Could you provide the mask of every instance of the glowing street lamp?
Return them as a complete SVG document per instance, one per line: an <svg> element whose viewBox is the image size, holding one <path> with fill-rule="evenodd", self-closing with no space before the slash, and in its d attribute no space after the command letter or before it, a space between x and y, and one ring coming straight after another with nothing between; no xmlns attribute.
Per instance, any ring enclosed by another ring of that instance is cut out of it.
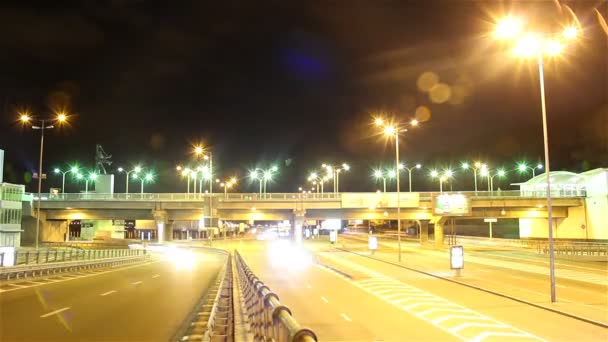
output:
<svg viewBox="0 0 608 342"><path fill-rule="evenodd" d="M227 197L227 190L231 188L236 185L236 181L237 181L235 177L232 177L230 180L223 182L220 183L220 188L221 186L224 190L224 193L226 199Z"/></svg>
<svg viewBox="0 0 608 342"><path fill-rule="evenodd" d="M260 196L266 193L267 182L272 180L274 172L275 174L278 170L278 168L275 164L268 169L265 170L261 168L257 168L250 170L249 177L250 179L259 181L259 192Z"/></svg>
<svg viewBox="0 0 608 342"><path fill-rule="evenodd" d="M74 175L78 173L78 167L74 166L65 171L61 171L61 169L57 168L54 169L54 173L57 174L62 174L62 187L61 189L62 193L65 193L65 182L66 174L69 173L70 173Z"/></svg>
<svg viewBox="0 0 608 342"><path fill-rule="evenodd" d="M556 302L555 285L555 278L553 226L550 171L547 119L545 94L544 79L544 69L543 64L544 56L553 57L558 56L563 50L567 42L572 41L577 38L578 32L577 27L571 26L567 27L559 34L519 33L523 31L523 27L513 34L509 35L498 35L498 33L504 31L501 27L505 27L499 23L496 31L499 38L504 38L514 40L514 52L518 55L524 57L536 57L539 71L539 80L543 130L544 155L545 159L544 164L546 176L547 213L549 245L550 267L551 297L551 302ZM510 32L515 32L511 28Z"/></svg>
<svg viewBox="0 0 608 342"><path fill-rule="evenodd" d="M526 163L522 162L517 165L517 170L521 173L528 172L526 171L531 170L532 172L532 179L533 177L534 179L536 170L541 170L543 169L543 165L539 163L534 167L528 166Z"/></svg>
<svg viewBox="0 0 608 342"><path fill-rule="evenodd" d="M144 176L143 177L138 175L136 172L133 176L133 179L140 179L141 184L140 193L143 194L144 192L144 183L149 183L153 182L154 178L154 176L152 173L148 173Z"/></svg>
<svg viewBox="0 0 608 342"><path fill-rule="evenodd" d="M374 170L373 175L376 179L382 179L383 181L383 192L386 193L386 178L382 170Z"/></svg>
<svg viewBox="0 0 608 342"><path fill-rule="evenodd" d="M421 169L422 166L419 162L412 167L409 168L402 164L398 165L400 166L400 169L404 169L408 171L408 177L409 183L408 181L409 188L409 192L412 192L412 171L417 169ZM418 123L418 121L416 120L412 120L416 122L416 126Z"/></svg>
<svg viewBox="0 0 608 342"><path fill-rule="evenodd" d="M324 182L328 181L330 177L326 176L321 176L316 173L317 172L312 172L308 178L308 180L312 182L314 186L315 184L317 193L319 193L319 187L320 185L321 194L325 193L324 192Z"/></svg>
<svg viewBox="0 0 608 342"><path fill-rule="evenodd" d="M323 163L322 168L326 169L327 173L327 178L329 179L333 179L333 187L334 193L340 192L339 191L339 177L341 172L344 171L349 171L350 169L350 165L346 163L342 163L341 165L335 165L335 166L328 164Z"/></svg>
<svg viewBox="0 0 608 342"><path fill-rule="evenodd" d="M432 178L437 178L439 181L440 188L440 192L443 192L443 183L447 181L453 177L453 171L449 169L444 171L441 175L440 172L434 169L430 172L431 179Z"/></svg>
<svg viewBox="0 0 608 342"><path fill-rule="evenodd" d="M464 170L469 170L470 168L473 172L474 178L474 185L475 193L479 192L478 191L477 178L478 171L482 169L487 168L487 165L484 163L479 162L481 161L475 161L472 166L467 162L463 162L460 167Z"/></svg>
<svg viewBox="0 0 608 342"><path fill-rule="evenodd" d="M212 152L207 149L209 148L205 148L199 145L196 145L193 150L194 154L198 157L202 157L203 159L208 161L209 167L208 176L204 175L203 179L204 178L209 180L209 193L212 194L213 192L213 161ZM200 191L202 194L202 189L201 187Z"/></svg>
<svg viewBox="0 0 608 342"><path fill-rule="evenodd" d="M399 127L391 123L388 123L384 118L376 117L374 121L375 125L382 130L385 136L390 139L393 138L395 139L395 169L398 170L400 165L399 158L399 134L407 131L407 129L403 127ZM397 195L397 210L398 232L398 261L401 261L401 229L400 210L401 206L400 195L400 179L398 171L396 175ZM418 126L418 121L414 119L409 122L410 126Z"/></svg>
<svg viewBox="0 0 608 342"><path fill-rule="evenodd" d="M66 114L62 112L57 112L53 114L53 117L40 119L33 116L29 112L19 113L19 121L24 125L30 125L33 130L40 130L41 134L40 139L40 152L39 157L38 180L38 190L36 227L35 248L39 249L39 237L41 196L42 178L43 150L44 152L44 136L45 130L54 128L54 124L61 125L68 122L68 118Z"/></svg>
<svg viewBox="0 0 608 342"><path fill-rule="evenodd" d="M138 173L142 172L142 167L140 166L135 166L132 170L128 171L125 169L121 167L120 167L116 170L120 173L124 172L126 174L125 185L126 183L125 189L125 193L129 193L129 177L131 173L134 173L134 176L137 176ZM138 177L133 177L134 179Z"/></svg>

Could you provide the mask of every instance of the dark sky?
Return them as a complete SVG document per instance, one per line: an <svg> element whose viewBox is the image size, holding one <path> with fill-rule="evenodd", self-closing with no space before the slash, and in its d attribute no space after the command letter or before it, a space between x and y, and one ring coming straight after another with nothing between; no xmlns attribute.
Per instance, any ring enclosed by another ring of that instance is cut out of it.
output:
<svg viewBox="0 0 608 342"><path fill-rule="evenodd" d="M608 37L594 8L607 18L607 1L549 1L516 2L452 0L386 1L114 1L27 1L3 1L0 5L0 92L1 98L0 147L6 151L5 182L29 183L29 173L37 169L39 132L25 129L15 122L17 108L28 108L42 117L54 108L65 107L71 115L71 126L47 132L45 147L45 171L75 161L92 168L96 143L113 155L114 167L140 163L155 170L160 180L146 189L152 192L182 192L186 187L175 174L174 165L188 163L192 143L202 142L213 150L217 175L246 177L249 167L279 165L281 174L270 191L292 191L304 183L306 174L324 162L352 164L351 173L341 178L341 191L369 191L378 188L369 178L372 167L393 163L394 147L375 134L370 115L382 111L404 123L425 107L431 112L430 119L402 137L401 157L407 162L422 162L426 168L456 166L463 160L481 158L496 166L513 167L516 160L541 161L542 139L538 75L535 63L516 58L491 35L496 18L510 12L520 14L545 31L558 31L573 18L564 4L573 10L583 29L581 39L567 47L563 56L546 62L545 72L552 168L578 171L608 166ZM449 99L418 89L419 77L430 71L452 90ZM415 176L415 188L423 190L437 189L425 172ZM469 188L473 176L461 172L456 175L455 188ZM257 190L243 179L239 191ZM60 177L52 177L45 185L60 186ZM124 176L117 177L117 191L123 192ZM73 193L84 187L70 184L66 190ZM514 182L522 179L513 173L508 181Z"/></svg>

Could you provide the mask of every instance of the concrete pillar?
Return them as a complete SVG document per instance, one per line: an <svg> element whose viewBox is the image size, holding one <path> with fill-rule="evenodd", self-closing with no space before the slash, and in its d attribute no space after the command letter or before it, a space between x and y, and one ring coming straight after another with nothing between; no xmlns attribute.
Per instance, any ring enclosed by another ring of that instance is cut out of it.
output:
<svg viewBox="0 0 608 342"><path fill-rule="evenodd" d="M435 223L434 229L434 233L435 247L438 248L442 248L444 243L444 227L447 221L447 217L438 217Z"/></svg>
<svg viewBox="0 0 608 342"><path fill-rule="evenodd" d="M296 243L301 243L303 230L302 228L304 224L306 219L305 218L306 210L304 209L297 209L293 211L292 226L292 232L293 232Z"/></svg>
<svg viewBox="0 0 608 342"><path fill-rule="evenodd" d="M419 233L420 235L420 244L423 245L427 245L428 243L428 227L430 220L418 220L418 222L420 229Z"/></svg>
<svg viewBox="0 0 608 342"><path fill-rule="evenodd" d="M163 210L153 210L153 215L157 228L158 243L163 243L165 240L165 235L166 227L165 227L168 223L167 212Z"/></svg>

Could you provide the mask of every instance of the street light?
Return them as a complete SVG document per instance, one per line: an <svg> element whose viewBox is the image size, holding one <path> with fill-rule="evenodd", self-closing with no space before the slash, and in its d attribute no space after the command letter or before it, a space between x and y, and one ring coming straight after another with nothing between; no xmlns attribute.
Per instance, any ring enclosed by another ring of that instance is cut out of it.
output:
<svg viewBox="0 0 608 342"><path fill-rule="evenodd" d="M73 175L78 173L78 167L74 166L65 171L61 171L61 169L57 168L54 169L54 173L57 174L62 174L62 193L65 193L65 182L66 174L69 173L73 174Z"/></svg>
<svg viewBox="0 0 608 342"><path fill-rule="evenodd" d="M212 194L213 192L213 161L212 152L207 149L209 148L205 148L199 145L194 147L194 152L197 157L201 157L201 155L203 159L208 161L209 165L209 176L203 178L207 178L209 181L209 193ZM202 190L201 188L201 192L202 194Z"/></svg>
<svg viewBox="0 0 608 342"><path fill-rule="evenodd" d="M383 181L383 192L386 193L386 178L382 170L374 170L373 175L376 179L382 179Z"/></svg>
<svg viewBox="0 0 608 342"><path fill-rule="evenodd" d="M432 178L437 178L439 181L440 188L440 192L443 192L443 183L447 181L453 177L453 171L449 169L444 171L441 175L440 172L434 169L430 172L431 179Z"/></svg>
<svg viewBox="0 0 608 342"><path fill-rule="evenodd" d="M249 178L253 180L259 180L259 193L261 197L264 192L265 195L266 191L267 182L272 180L273 174L278 171L278 166L271 166L270 168L265 170L261 168L256 168L250 171Z"/></svg>
<svg viewBox="0 0 608 342"><path fill-rule="evenodd" d="M54 113L54 117L41 119L33 117L28 112L20 113L19 120L24 124L30 124L32 129L41 131L40 142L39 167L38 176L38 191L37 208L35 248L39 249L39 240L40 214L41 198L42 176L43 153L44 149L44 134L45 130L54 128L54 123L61 125L62 124L67 123L67 117L65 113L61 112Z"/></svg>
<svg viewBox="0 0 608 342"><path fill-rule="evenodd" d="M128 171L121 167L120 167L116 170L120 173L125 172L123 173L126 173L125 185L126 183L125 189L125 193L129 194L129 176L131 173L135 173L133 174L136 175L141 172L142 172L142 167L140 166L135 166L132 170ZM138 177L134 177L134 179L136 178Z"/></svg>
<svg viewBox="0 0 608 342"><path fill-rule="evenodd" d="M529 166L524 162L518 164L517 169L520 173L527 172L527 170L531 170L532 172L532 179L533 177L534 179L536 170L541 170L543 169L543 165L539 163L534 167Z"/></svg>
<svg viewBox="0 0 608 342"><path fill-rule="evenodd" d="M506 26L507 19L513 21L513 19L506 18L499 22L496 30L498 38L505 38L515 40L514 51L517 55L524 57L536 57L539 71L539 79L543 132L544 154L545 159L544 164L546 176L547 210L548 231L549 239L550 269L551 295L551 302L556 302L555 278L553 226L550 171L547 119L544 80L544 73L543 60L544 55L551 57L558 56L564 48L566 43L575 39L578 34L577 28L573 26L568 26L559 34L542 34L526 33L522 34L524 25L520 24L517 28Z"/></svg>
<svg viewBox="0 0 608 342"><path fill-rule="evenodd" d="M325 193L324 192L324 182L325 182L330 178L327 176L321 176L315 172L312 172L308 178L308 180L312 182L317 188L316 187L317 194L319 191L319 184L320 186L321 194Z"/></svg>
<svg viewBox="0 0 608 342"><path fill-rule="evenodd" d="M227 197L227 189L231 188L236 185L237 180L235 179L237 178L233 177L232 178L224 182L221 182L220 185L224 190L224 193L226 199Z"/></svg>
<svg viewBox="0 0 608 342"><path fill-rule="evenodd" d="M493 183L493 179L496 177L502 178L502 177L506 176L506 171L503 169L493 170L487 169L489 168L485 168L481 170L481 175L485 177L488 177L488 191L493 192L494 190Z"/></svg>
<svg viewBox="0 0 608 342"><path fill-rule="evenodd" d="M346 163L342 163L341 165L337 165L333 166L328 164L323 163L322 168L326 169L328 179L333 179L333 183L334 193L335 193L339 192L339 177L341 172L344 171L349 171L350 169L350 165Z"/></svg>
<svg viewBox="0 0 608 342"><path fill-rule="evenodd" d="M96 173L92 173L87 177L85 177L85 194L88 193L88 183L90 180L93 184L95 180L96 180L98 175Z"/></svg>
<svg viewBox="0 0 608 342"><path fill-rule="evenodd" d="M389 123L384 119L377 116L374 121L375 125L382 130L386 137L395 139L395 169L398 170L400 165L399 158L399 134L408 130L403 127L396 126L395 124ZM401 234L400 209L401 205L400 200L400 179L398 171L396 175L397 193L397 210L398 232L398 261L401 261ZM410 121L410 126L418 126L418 121L414 119Z"/></svg>
<svg viewBox="0 0 608 342"><path fill-rule="evenodd" d="M414 166L410 168L409 168L402 164L400 164L400 169L404 169L408 171L408 177L409 183L408 181L409 188L409 192L412 192L412 171L417 169L421 169L422 165L418 163ZM416 123L417 126L417 121L415 121Z"/></svg>
<svg viewBox="0 0 608 342"><path fill-rule="evenodd" d="M146 182L151 183L154 179L154 177L152 173L147 173L144 177L140 177L137 173L133 175L133 179L140 179L141 183L141 187L140 192L142 195L144 192L144 183Z"/></svg>
<svg viewBox="0 0 608 342"><path fill-rule="evenodd" d="M485 168L488 166L478 161L475 161L472 166L467 162L463 162L460 167L464 170L469 170L470 168L473 172L474 178L474 185L475 193L479 192L478 191L477 179L477 175L480 169Z"/></svg>

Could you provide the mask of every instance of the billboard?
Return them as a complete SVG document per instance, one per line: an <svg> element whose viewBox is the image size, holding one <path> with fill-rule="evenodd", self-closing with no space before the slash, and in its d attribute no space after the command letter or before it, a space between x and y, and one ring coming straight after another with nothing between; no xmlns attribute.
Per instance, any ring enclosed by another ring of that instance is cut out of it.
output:
<svg viewBox="0 0 608 342"><path fill-rule="evenodd" d="M471 202L469 197L463 194L441 194L439 195L433 196L433 215L442 216L468 216L472 215Z"/></svg>

